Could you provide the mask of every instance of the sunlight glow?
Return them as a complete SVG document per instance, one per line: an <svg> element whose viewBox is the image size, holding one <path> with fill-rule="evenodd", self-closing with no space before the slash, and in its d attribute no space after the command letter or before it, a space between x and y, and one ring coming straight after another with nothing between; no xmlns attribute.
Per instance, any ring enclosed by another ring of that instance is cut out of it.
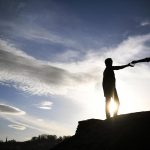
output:
<svg viewBox="0 0 150 150"><path fill-rule="evenodd" d="M113 99L110 101L109 107L110 113L113 118L113 115L117 108L117 104L115 103Z"/></svg>

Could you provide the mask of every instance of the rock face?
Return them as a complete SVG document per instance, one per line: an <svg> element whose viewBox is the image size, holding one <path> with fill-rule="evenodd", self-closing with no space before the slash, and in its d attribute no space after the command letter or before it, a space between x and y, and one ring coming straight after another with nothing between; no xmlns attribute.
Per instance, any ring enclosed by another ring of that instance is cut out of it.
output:
<svg viewBox="0 0 150 150"><path fill-rule="evenodd" d="M73 136L69 139L61 143L52 149L55 150L135 150L139 149L142 150L146 150L150 149L150 113L149 111L147 112L141 112L122 115L117 116L116 118L112 118L109 120L103 120L91 119L79 122L75 135Z"/></svg>

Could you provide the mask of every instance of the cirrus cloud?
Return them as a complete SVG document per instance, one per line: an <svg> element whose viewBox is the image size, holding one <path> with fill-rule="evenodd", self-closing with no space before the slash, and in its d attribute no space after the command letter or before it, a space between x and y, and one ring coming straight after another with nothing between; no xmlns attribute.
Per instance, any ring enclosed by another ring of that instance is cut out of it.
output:
<svg viewBox="0 0 150 150"><path fill-rule="evenodd" d="M35 104L35 105L37 108L49 110L53 108L52 107L53 103L49 101L44 101L38 104Z"/></svg>
<svg viewBox="0 0 150 150"><path fill-rule="evenodd" d="M17 124L12 124L8 125L8 127L18 130L25 130L26 128L27 127Z"/></svg>
<svg viewBox="0 0 150 150"><path fill-rule="evenodd" d="M141 22L141 24L139 25L144 26L150 26L150 20L148 20Z"/></svg>
<svg viewBox="0 0 150 150"><path fill-rule="evenodd" d="M16 115L22 115L26 114L26 113L18 108L11 106L3 104L0 104L0 113L3 114Z"/></svg>
<svg viewBox="0 0 150 150"><path fill-rule="evenodd" d="M9 43L8 41L0 40L0 62L1 66L0 75L0 83L4 85L10 85L25 92L35 95L42 95L57 94L59 95L69 93L68 90L77 90L80 86L82 87L87 84L91 84L96 85L102 78L102 73L100 73L103 69L104 59L111 56L117 63L124 63L132 61L132 59L138 58L139 56L143 57L149 55L149 47L147 43L150 41L150 34L142 35L130 37L119 44L115 47L108 47L110 48L104 47L98 50L94 50L88 51L86 57L78 63L66 63L68 62L63 63L55 62L55 63L48 61L43 61L35 58L27 54L23 51L15 47L15 45Z"/></svg>
<svg viewBox="0 0 150 150"><path fill-rule="evenodd" d="M13 86L18 89L21 89L22 91L37 95L58 94L64 94L68 88L80 83L90 81L93 77L93 75L86 73L81 73L81 74L69 72L67 69L58 67L59 66L52 65L51 66L49 62L39 60L27 55L26 53L14 47L15 46L3 40L0 40L0 61L1 65L0 76L0 80L4 85L4 83L9 84Z"/></svg>

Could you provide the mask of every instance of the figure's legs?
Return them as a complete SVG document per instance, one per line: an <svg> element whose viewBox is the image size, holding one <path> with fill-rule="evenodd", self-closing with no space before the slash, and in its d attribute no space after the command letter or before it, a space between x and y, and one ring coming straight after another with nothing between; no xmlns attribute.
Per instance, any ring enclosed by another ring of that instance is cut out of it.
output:
<svg viewBox="0 0 150 150"><path fill-rule="evenodd" d="M116 88L114 90L114 100L117 106L116 110L115 111L113 116L115 116L113 117L117 116L120 104L119 99Z"/></svg>
<svg viewBox="0 0 150 150"><path fill-rule="evenodd" d="M109 104L110 104L111 97L106 97L106 101L105 108L106 117L108 120L111 116L109 108Z"/></svg>

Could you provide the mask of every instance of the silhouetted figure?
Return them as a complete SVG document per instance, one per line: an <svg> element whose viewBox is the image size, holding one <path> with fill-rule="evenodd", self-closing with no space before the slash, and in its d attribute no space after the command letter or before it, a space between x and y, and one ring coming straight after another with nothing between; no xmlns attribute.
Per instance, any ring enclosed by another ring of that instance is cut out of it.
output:
<svg viewBox="0 0 150 150"><path fill-rule="evenodd" d="M148 58L146 58L138 60L132 61L132 64L134 64L142 62L150 62L150 57Z"/></svg>
<svg viewBox="0 0 150 150"><path fill-rule="evenodd" d="M105 69L103 75L103 85L104 95L106 99L106 103L105 107L106 117L107 119L111 117L111 115L109 109L109 104L111 100L112 97L117 105L117 108L114 113L113 115L116 116L117 116L117 115L119 108L120 103L119 100L115 84L116 79L115 78L114 70L117 70L122 69L126 67L131 66L131 64L130 63L126 65L118 66L112 66L113 62L111 58L107 58L105 61L106 68Z"/></svg>

